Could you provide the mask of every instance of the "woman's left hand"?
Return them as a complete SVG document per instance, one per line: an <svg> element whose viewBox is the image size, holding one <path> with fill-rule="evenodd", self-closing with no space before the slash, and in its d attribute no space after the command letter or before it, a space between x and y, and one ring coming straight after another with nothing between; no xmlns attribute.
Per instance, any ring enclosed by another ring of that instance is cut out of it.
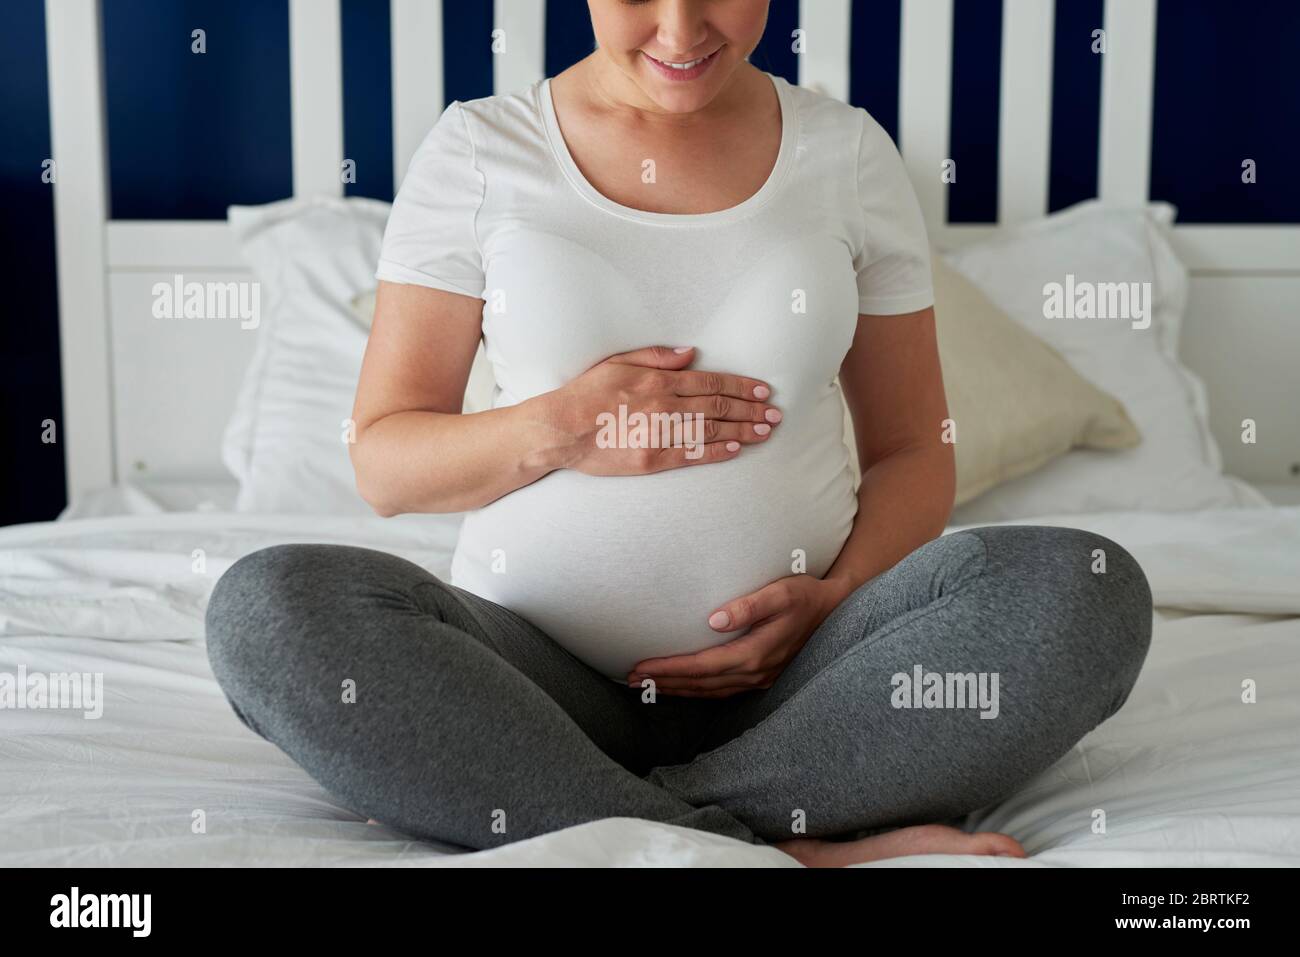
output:
<svg viewBox="0 0 1300 957"><path fill-rule="evenodd" d="M639 688L647 677L654 681L656 692L687 697L725 698L745 691L769 688L806 643L816 629L847 594L841 585L806 575L796 575L776 580L751 594L729 602L711 614L707 622L716 632L727 633L750 627L747 633L732 641L692 654L643 660L628 674L628 685Z"/></svg>

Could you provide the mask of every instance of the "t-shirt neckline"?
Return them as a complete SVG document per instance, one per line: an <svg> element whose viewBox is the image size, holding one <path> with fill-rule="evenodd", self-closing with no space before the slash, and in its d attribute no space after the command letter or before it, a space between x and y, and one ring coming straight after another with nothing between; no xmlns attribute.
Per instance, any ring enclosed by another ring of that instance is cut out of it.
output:
<svg viewBox="0 0 1300 957"><path fill-rule="evenodd" d="M668 213L638 209L618 203L597 190L587 179L574 160L560 130L551 91L551 78L545 78L538 84L538 97L545 130L551 151L565 176L578 193L595 206L624 218L663 225L717 225L731 222L751 214L767 203L778 190L792 162L798 131L798 116L791 97L788 82L782 77L763 71L773 84L778 98L782 124L781 137L777 158L769 175L757 191L738 204L721 210L699 213Z"/></svg>

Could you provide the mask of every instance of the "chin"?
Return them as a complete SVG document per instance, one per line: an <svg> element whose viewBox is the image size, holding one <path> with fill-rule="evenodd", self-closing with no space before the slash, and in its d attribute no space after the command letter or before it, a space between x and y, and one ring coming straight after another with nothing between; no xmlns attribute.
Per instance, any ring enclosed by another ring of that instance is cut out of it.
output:
<svg viewBox="0 0 1300 957"><path fill-rule="evenodd" d="M645 62L638 50L633 61L632 76L643 93L667 112L678 113L690 113L707 106L719 93L733 74L738 63L729 61L722 61L713 64L707 75L688 81L668 80L657 74L653 66Z"/></svg>

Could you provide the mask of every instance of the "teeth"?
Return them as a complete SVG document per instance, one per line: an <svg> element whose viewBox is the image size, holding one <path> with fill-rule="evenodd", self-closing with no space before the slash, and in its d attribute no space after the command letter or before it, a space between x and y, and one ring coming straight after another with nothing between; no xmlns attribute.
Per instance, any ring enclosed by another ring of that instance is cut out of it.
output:
<svg viewBox="0 0 1300 957"><path fill-rule="evenodd" d="M677 70L686 70L698 65L708 58L707 56L681 63L658 60L657 61L664 65Z"/></svg>

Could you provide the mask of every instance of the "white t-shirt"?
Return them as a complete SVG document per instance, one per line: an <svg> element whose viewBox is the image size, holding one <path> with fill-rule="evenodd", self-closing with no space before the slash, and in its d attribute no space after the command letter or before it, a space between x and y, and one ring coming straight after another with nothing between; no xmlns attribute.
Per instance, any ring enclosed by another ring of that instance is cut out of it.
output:
<svg viewBox="0 0 1300 957"><path fill-rule="evenodd" d="M892 139L867 112L772 76L782 110L782 139L774 169L760 190L736 207L703 214L668 214L631 209L606 198L585 180L561 137L547 79L516 93L450 104L417 150L397 196L383 242L377 278L482 297L484 347L496 378L495 408L557 389L609 355L651 345L696 346L694 368L749 375L769 382L784 417L767 443L743 448L736 459L642 476L596 477L561 469L466 516L452 564L452 583L505 606L534 623L574 655L617 681L646 657L693 652L729 639L708 628L707 617L721 605L798 571L821 577L834 561L851 530L857 507L836 376L853 338L858 314L900 314L933 305L928 243L918 203Z"/></svg>

